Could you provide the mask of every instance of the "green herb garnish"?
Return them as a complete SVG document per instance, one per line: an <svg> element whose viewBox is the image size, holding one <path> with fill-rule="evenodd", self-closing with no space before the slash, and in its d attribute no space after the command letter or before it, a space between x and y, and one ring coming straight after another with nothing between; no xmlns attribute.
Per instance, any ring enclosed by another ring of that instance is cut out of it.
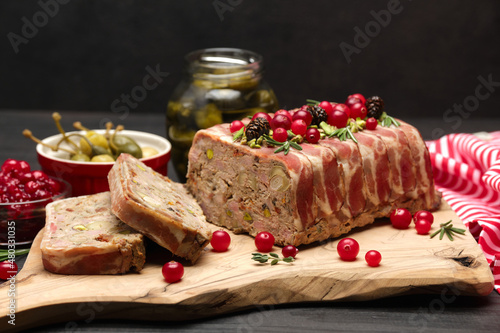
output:
<svg viewBox="0 0 500 333"><path fill-rule="evenodd" d="M439 229L429 236L431 238L435 237L438 234L440 234L439 239L441 240L445 234L446 234L450 241L453 241L453 234L464 234L466 230L464 229L457 228L453 227L452 220L449 221L445 223L440 223L440 229Z"/></svg>
<svg viewBox="0 0 500 333"><path fill-rule="evenodd" d="M252 259L261 263L266 263L270 258L271 260L271 265L276 265L279 261L283 261L289 263L293 262L295 260L292 256L288 257L280 258L278 254L270 252L269 255L265 254L257 253L252 253Z"/></svg>
<svg viewBox="0 0 500 333"><path fill-rule="evenodd" d="M237 141L238 140L243 136L245 129L245 127L242 127L240 130L236 131L233 135L233 141Z"/></svg>
<svg viewBox="0 0 500 333"><path fill-rule="evenodd" d="M380 118L380 122L382 126L386 127L390 127L392 125L399 127L400 125L400 123L394 118L390 116L385 112L384 111Z"/></svg>
<svg viewBox="0 0 500 333"><path fill-rule="evenodd" d="M297 150L302 150L302 147L297 143L293 141L288 140L284 142L279 142L270 137L269 135L265 134L263 137L265 141L274 146L280 146L279 148L274 151L274 153L278 153L282 151L283 151L286 156L288 154L291 147Z"/></svg>
<svg viewBox="0 0 500 333"><path fill-rule="evenodd" d="M9 259L9 250L1 249L0 250L0 262ZM14 255L17 256L23 255L29 252L31 250L29 249L16 249L18 250L14 250Z"/></svg>

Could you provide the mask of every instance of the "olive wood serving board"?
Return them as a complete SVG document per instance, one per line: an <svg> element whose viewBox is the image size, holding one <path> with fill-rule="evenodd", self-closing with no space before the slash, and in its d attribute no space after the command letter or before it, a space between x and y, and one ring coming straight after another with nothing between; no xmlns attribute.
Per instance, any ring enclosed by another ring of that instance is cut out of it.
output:
<svg viewBox="0 0 500 333"><path fill-rule="evenodd" d="M66 322L69 329L74 328L75 320L91 321L96 318L155 320L188 320L277 304L326 301L361 301L412 293L441 294L447 292L463 295L488 295L493 289L493 276L481 250L470 233L459 235L452 241L445 237L441 240L417 234L413 224L406 230L396 230L387 219L381 219L372 225L356 229L347 235L360 243L360 253L354 262L341 261L335 248L340 238L301 247L295 263L262 264L251 260L251 253L256 251L253 237L231 234L232 242L229 251L221 253L213 252L210 244L195 265L185 263L185 275L179 283L167 284L161 274L161 266L172 258L170 253L155 245L149 248L145 267L141 272L115 276L59 275L44 271L40 251L41 231L35 240L24 267L15 279L16 326L8 325L9 282L0 286L0 331L17 330L58 322ZM441 209L434 214L435 220L431 233L442 223L452 219L455 227L463 227L462 222L444 201ZM373 249L380 251L383 258L380 267L369 267L364 260L365 253ZM281 256L281 248L275 246L273 250Z"/></svg>

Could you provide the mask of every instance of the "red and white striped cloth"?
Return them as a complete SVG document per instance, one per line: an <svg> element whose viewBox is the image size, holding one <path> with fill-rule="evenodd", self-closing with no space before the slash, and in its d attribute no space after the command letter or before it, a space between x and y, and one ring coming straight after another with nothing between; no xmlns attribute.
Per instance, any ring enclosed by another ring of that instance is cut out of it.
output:
<svg viewBox="0 0 500 333"><path fill-rule="evenodd" d="M482 249L491 268L495 279L495 288L500 294L500 131L496 132L469 134L451 134L434 141L427 141L434 174L436 188L443 193L443 197L462 220L475 238Z"/></svg>

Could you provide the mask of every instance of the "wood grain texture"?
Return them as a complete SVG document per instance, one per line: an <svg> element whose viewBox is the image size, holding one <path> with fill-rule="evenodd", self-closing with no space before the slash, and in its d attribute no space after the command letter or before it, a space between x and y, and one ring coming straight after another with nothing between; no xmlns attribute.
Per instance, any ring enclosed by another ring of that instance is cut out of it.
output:
<svg viewBox="0 0 500 333"><path fill-rule="evenodd" d="M167 284L161 274L161 266L172 258L169 252L156 246L148 247L147 262L142 272L115 276L72 276L49 273L43 269L40 250L41 232L37 237L23 269L16 278L16 327L7 324L9 283L4 283L0 288L0 330L17 330L57 322L69 322L89 318L118 318L152 320L187 320L213 316L258 306L315 301L362 301L409 293L441 294L459 291L461 295L488 295L493 289L493 276L481 250L471 235L457 236L454 241L418 235L413 227L406 230L395 230L387 220L383 219L368 227L357 229L347 235L359 241L361 249L357 260L353 262L341 262L335 250L340 238L312 245L301 247L296 261L291 264L281 262L277 265L261 264L251 260L251 253L256 251L252 236L231 234L232 242L229 252L214 253L209 246L194 266L185 263L185 275L179 283ZM460 226L461 222L454 212L444 202L441 210L435 213L435 222L432 231L442 222L452 219L455 226ZM368 267L364 260L364 254L371 249L379 250L383 257L381 265L376 268ZM274 251L280 254L281 249L275 246Z"/></svg>

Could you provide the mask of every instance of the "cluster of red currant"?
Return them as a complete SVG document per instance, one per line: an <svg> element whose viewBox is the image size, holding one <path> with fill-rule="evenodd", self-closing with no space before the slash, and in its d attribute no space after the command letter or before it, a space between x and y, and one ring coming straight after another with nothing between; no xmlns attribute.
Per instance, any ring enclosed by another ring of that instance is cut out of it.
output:
<svg viewBox="0 0 500 333"><path fill-rule="evenodd" d="M31 167L26 161L11 159L7 159L1 167L0 176L0 203L12 203L25 202L50 198L61 193L62 184L51 178L41 170L31 171Z"/></svg>
<svg viewBox="0 0 500 333"><path fill-rule="evenodd" d="M398 229L408 229L413 219L415 226L415 228L418 234L424 235L428 234L431 228L434 218L432 213L428 211L423 210L416 212L413 216L407 209L403 208L397 208L392 212L390 216L390 220L393 226Z"/></svg>

